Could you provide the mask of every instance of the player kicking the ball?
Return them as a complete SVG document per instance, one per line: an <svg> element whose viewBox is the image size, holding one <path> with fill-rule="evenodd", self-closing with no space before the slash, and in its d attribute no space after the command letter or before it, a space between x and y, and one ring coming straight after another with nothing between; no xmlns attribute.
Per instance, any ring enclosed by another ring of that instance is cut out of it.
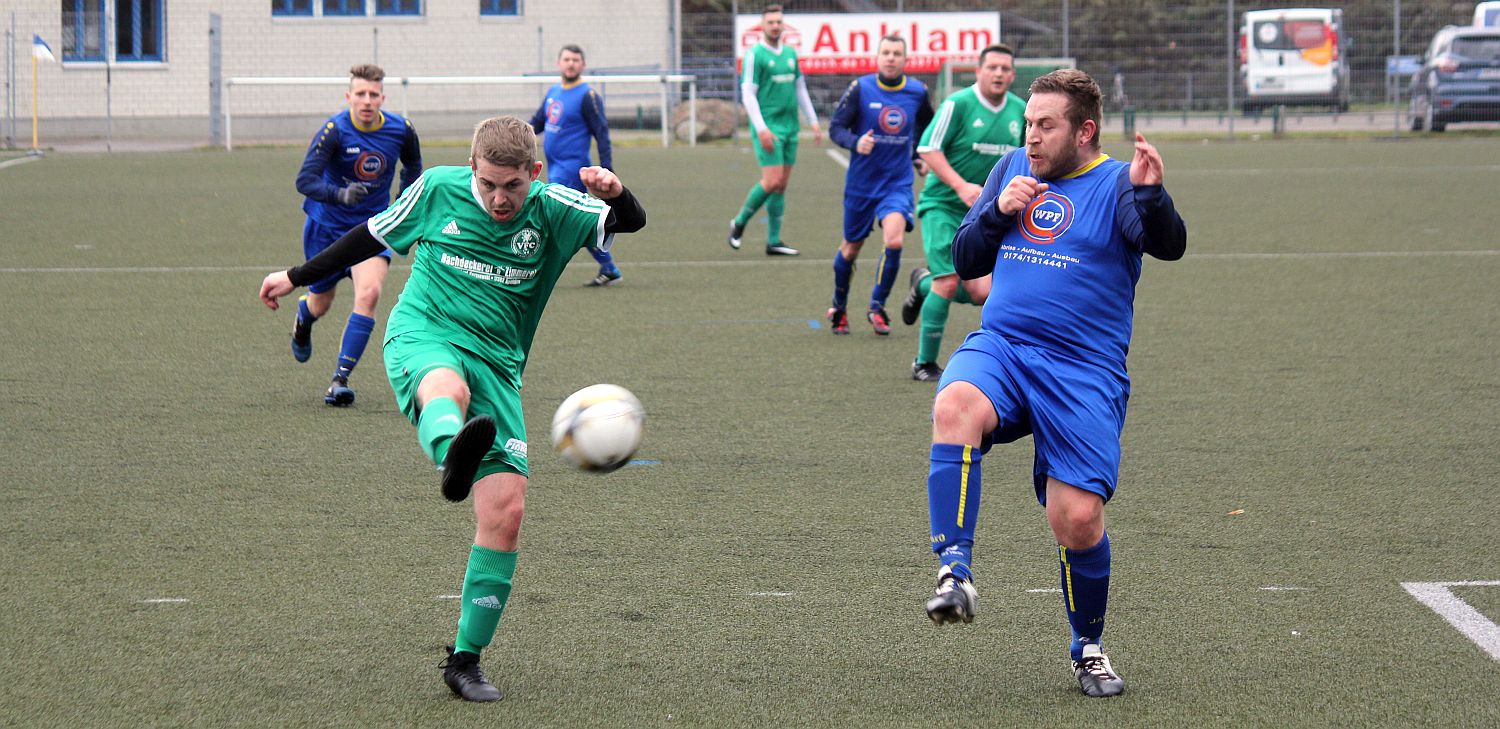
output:
<svg viewBox="0 0 1500 729"><path fill-rule="evenodd" d="M978 601L970 563L980 496L981 458L992 442L1011 442L1031 434L1035 449L1033 484L1056 539L1065 611L1072 630L1071 669L1085 694L1097 697L1120 694L1125 686L1101 648L1112 555L1102 509L1116 488L1129 381L1125 365L1143 253L1168 261L1184 256L1187 231L1163 185L1163 162L1157 150L1137 134L1132 162L1115 161L1100 152L1101 93L1096 83L1083 72L1066 68L1040 77L1031 86L1025 113L1025 147L1000 158L951 245L956 272L965 281L993 274L993 285L981 315L981 325L951 357L941 377L933 410L933 435L928 482L931 545L941 562L935 594L925 605L934 623L972 622Z"/></svg>
<svg viewBox="0 0 1500 729"><path fill-rule="evenodd" d="M266 276L258 295L269 308L298 287L389 249L413 257L412 272L387 325L383 348L387 373L400 407L417 428L419 443L441 472L442 494L460 502L473 491L476 532L464 578L457 637L443 664L445 681L454 693L469 701L496 701L503 695L479 670L480 653L492 639L511 591L528 478L527 444L520 397L521 380L536 327L555 284L570 258L582 247L610 248L614 233L636 232L645 226L645 211L613 172L589 166L578 173L587 193L537 181L543 165L535 159L535 134L526 120L498 116L476 126L468 166L430 168L390 207L344 235L328 249L300 266Z"/></svg>

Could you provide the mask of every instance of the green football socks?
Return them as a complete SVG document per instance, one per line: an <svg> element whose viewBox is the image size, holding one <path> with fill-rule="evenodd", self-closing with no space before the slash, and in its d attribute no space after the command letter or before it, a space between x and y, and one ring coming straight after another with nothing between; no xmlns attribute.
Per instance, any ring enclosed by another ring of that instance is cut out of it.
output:
<svg viewBox="0 0 1500 729"><path fill-rule="evenodd" d="M767 212L768 230L768 246L776 246L781 244L780 232L784 213L784 193L775 193L767 196L765 207Z"/></svg>
<svg viewBox="0 0 1500 729"><path fill-rule="evenodd" d="M921 306L919 347L916 359L917 363L936 363L943 337L950 306L950 302L938 295L927 295Z"/></svg>
<svg viewBox="0 0 1500 729"><path fill-rule="evenodd" d="M517 562L517 552L492 550L475 544L472 548L465 575L461 599L461 610L454 650L479 654L492 641L511 591L512 582Z"/></svg>
<svg viewBox="0 0 1500 729"><path fill-rule="evenodd" d="M768 195L758 182L750 190L744 204L735 218L736 223L742 227L746 225L754 215L766 202Z"/></svg>
<svg viewBox="0 0 1500 729"><path fill-rule="evenodd" d="M418 434L421 447L434 464L441 465L446 457L449 443L462 427L463 423L462 411L457 402L449 398L434 398L423 405L418 424Z"/></svg>

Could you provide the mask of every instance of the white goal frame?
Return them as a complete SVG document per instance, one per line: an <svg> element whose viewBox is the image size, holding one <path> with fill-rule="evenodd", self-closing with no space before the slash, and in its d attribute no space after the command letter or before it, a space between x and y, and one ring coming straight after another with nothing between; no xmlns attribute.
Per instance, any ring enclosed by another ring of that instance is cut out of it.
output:
<svg viewBox="0 0 1500 729"><path fill-rule="evenodd" d="M671 134L669 129L670 91L673 84L687 83L690 129L696 130L696 76L689 74L633 74L582 76L582 81L598 83L645 83L660 84L660 94L662 147L671 146ZM458 85L477 86L549 85L557 82L557 76L431 76L387 77L386 86L399 86L401 90L399 102L401 116L407 116L407 90L413 85ZM346 86L349 82L348 77L231 77L224 81L223 117L226 151L233 151L232 120L232 88L237 86ZM696 146L696 133L690 136L689 145Z"/></svg>

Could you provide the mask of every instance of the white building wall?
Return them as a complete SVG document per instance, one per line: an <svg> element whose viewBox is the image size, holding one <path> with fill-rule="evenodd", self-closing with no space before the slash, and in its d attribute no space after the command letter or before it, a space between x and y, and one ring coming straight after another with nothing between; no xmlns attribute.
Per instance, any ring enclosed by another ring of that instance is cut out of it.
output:
<svg viewBox="0 0 1500 729"><path fill-rule="evenodd" d="M350 65L377 62L391 76L489 76L552 73L559 46L572 42L584 47L590 71L670 69L673 47L669 32L674 0L522 0L522 16L480 16L478 0L425 0L422 16L272 17L270 0L164 0L166 60L162 63L45 63L37 65L38 109L43 126L66 136L102 135L107 114L113 118L112 134L135 137L210 133L209 18L212 12L222 17L222 73L225 78L253 76L346 76ZM420 131L464 130L484 116L500 113L530 114L547 85L519 86L402 87L387 81L387 109L407 110ZM233 87L234 136L290 138L310 137L314 123L343 107L342 87ZM28 132L31 112L31 35L40 34L62 61L61 4L56 0L9 0L0 7L0 30L9 33L14 18L14 109L9 91L0 100L5 117L17 117ZM611 116L642 103L656 110L657 88L618 84L604 89Z"/></svg>

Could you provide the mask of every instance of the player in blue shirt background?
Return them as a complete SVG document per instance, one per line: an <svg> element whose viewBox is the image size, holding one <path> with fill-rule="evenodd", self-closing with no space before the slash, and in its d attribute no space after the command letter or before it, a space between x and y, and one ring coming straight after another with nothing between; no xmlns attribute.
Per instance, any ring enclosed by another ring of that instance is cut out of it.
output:
<svg viewBox="0 0 1500 729"><path fill-rule="evenodd" d="M543 144L548 182L562 184L579 191L585 191L578 170L591 165L591 148L597 140L599 165L613 172L609 129L603 108L602 97L580 78L586 67L584 52L579 46L571 44L562 47L557 60L562 82L551 87L530 122L535 132L544 135ZM620 280L622 275L608 250L589 246L588 251L600 266L598 274L588 282L588 286L606 286Z"/></svg>
<svg viewBox="0 0 1500 729"><path fill-rule="evenodd" d="M417 179L423 170L418 136L410 122L395 114L382 111L384 70L372 63L351 67L351 78L345 96L349 108L330 117L313 138L296 179L296 190L305 196L303 242L305 258L311 259L348 231L389 206L397 161L402 165L400 192ZM332 381L323 398L331 406L349 406L356 398L347 381L365 349L374 326L374 314L389 265L390 251L308 285L308 294L300 297L291 342L291 351L297 362L307 362L312 353L311 330L315 320L327 313L335 297L337 283L345 277L353 279L356 299L347 323Z"/></svg>
<svg viewBox="0 0 1500 729"><path fill-rule="evenodd" d="M877 71L852 81L838 103L829 126L829 138L852 152L846 176L844 198L843 239L834 259L834 291L828 315L834 335L848 334L847 298L854 265L866 238L874 227L880 227L884 246L866 316L879 336L890 334L889 317L883 309L899 270L904 234L913 229L914 196L913 191L914 169L925 174L926 166L915 153L915 146L934 114L925 84L903 74L907 59L906 41L898 35L887 35L878 42Z"/></svg>
<svg viewBox="0 0 1500 729"><path fill-rule="evenodd" d="M1064 69L1041 76L1031 86L1025 113L1025 148L1002 156L955 236L952 248L956 272L965 281L993 273L992 287L981 313L981 325L950 358L935 399L928 485L931 545L941 562L935 594L925 605L934 623L972 622L978 603L970 562L981 492L981 458L993 442L1009 443L1031 434L1034 442L1033 486L1056 539L1066 615L1072 629L1071 668L1085 695L1113 696L1125 688L1101 646L1111 565L1110 545L1102 510L1115 491L1120 463L1120 443L1130 386L1125 364L1133 321L1133 300L1144 253L1163 260L1179 260L1186 249L1186 227L1162 185L1163 163L1157 150L1137 134L1132 162L1114 161L1100 151L1101 91L1083 71Z"/></svg>

